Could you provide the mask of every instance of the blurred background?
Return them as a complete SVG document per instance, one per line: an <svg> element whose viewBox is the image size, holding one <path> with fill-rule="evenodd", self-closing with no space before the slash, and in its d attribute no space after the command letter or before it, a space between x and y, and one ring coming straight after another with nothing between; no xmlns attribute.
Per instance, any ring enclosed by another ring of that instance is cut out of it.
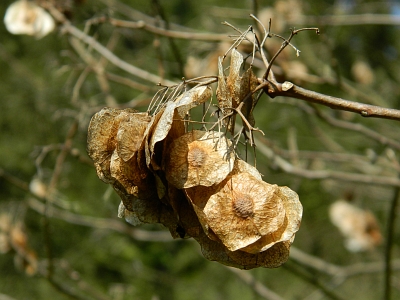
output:
<svg viewBox="0 0 400 300"><path fill-rule="evenodd" d="M271 32L288 37L292 28L319 27L321 34L306 30L295 36L292 42L301 55L288 46L278 57L272 69L280 83L287 80L310 90L354 101L400 110L400 4L395 1L307 1L291 0L265 1L99 0L73 1L49 1L66 16L75 31L63 30L62 20L57 21L53 32L37 31L31 35L13 35L1 24L0 29L0 126L0 299L353 299L395 299L400 297L400 223L398 219L400 128L398 121L362 117L356 114L328 108L294 99L261 97L255 111L256 124L266 135L255 133L257 166L266 181L290 187L298 193L304 208L302 224L293 244L289 261L280 268L243 271L230 268L204 258L197 243L190 239L174 240L163 226L149 225L134 227L117 217L119 198L112 188L100 181L86 152L87 129L91 116L106 106L145 110L157 89L157 81L168 82L205 75L217 75L217 59L227 51L232 43L228 36L236 33L231 27L220 24L226 21L243 31L255 23L248 15L253 12L267 28L271 18ZM282 40L275 37L266 41L267 54L270 59L281 46ZM266 68L258 57L254 63L256 73L261 77ZM0 2L0 15L4 16L13 1L5 0ZM128 26L116 26L115 19L133 22ZM95 45L103 45L107 51L99 53ZM188 38L184 33L203 33ZM37 4L45 6L48 1L42 0Z"/></svg>

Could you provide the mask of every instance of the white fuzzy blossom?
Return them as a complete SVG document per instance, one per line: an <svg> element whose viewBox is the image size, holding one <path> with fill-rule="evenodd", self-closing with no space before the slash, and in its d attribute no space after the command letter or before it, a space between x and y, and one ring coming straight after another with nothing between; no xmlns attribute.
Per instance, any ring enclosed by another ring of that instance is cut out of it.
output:
<svg viewBox="0 0 400 300"><path fill-rule="evenodd" d="M4 22L8 31L13 34L24 34L34 36L37 38L41 38L45 36L55 29L55 21L48 12L41 7L32 2L25 0L20 0L13 3L7 8L4 19Z"/></svg>
<svg viewBox="0 0 400 300"><path fill-rule="evenodd" d="M338 200L331 205L329 211L330 220L340 231L345 238L345 247L352 252L357 252L371 250L382 243L382 236L376 219L371 212L355 206L343 200Z"/></svg>

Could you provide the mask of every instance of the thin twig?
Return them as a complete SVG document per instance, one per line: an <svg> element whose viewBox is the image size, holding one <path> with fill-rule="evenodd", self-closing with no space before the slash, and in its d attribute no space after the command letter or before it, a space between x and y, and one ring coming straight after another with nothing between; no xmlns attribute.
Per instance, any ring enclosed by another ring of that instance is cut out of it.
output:
<svg viewBox="0 0 400 300"><path fill-rule="evenodd" d="M179 74L185 75L184 74L184 60L181 53L180 54L180 50L175 41L176 40L168 36L168 41L170 45L171 49L176 61L177 61L179 68ZM153 4L157 11L157 13L161 18L164 22L164 29L169 30L170 28L170 23L161 4L159 0L152 0Z"/></svg>
<svg viewBox="0 0 400 300"><path fill-rule="evenodd" d="M262 60L267 70L264 75L264 78L268 78L270 80L276 81L275 77L272 71L269 71L272 65L272 63L268 61L264 52L264 46L266 41L269 36L270 38L271 19L269 22L269 27L268 32L262 22L255 16L251 14L250 17L254 19L259 25L262 29L264 34L263 39L261 43L259 43L258 48L259 48ZM255 34L256 40L258 43L258 39L256 35Z"/></svg>
<svg viewBox="0 0 400 300"><path fill-rule="evenodd" d="M330 299L339 300L343 299L343 298L336 294L336 292L330 289L318 280L318 278L315 274L311 274L304 269L300 270L300 269L294 266L287 263L283 265L283 268L286 269L303 280L310 283L311 284L318 288L321 292L325 294L325 296L329 297Z"/></svg>
<svg viewBox="0 0 400 300"><path fill-rule="evenodd" d="M105 75L110 81L116 82L127 86L134 89L139 90L143 92L151 92L152 90L156 90L156 86L149 86L136 82L129 78L115 74L110 72L106 72Z"/></svg>
<svg viewBox="0 0 400 300"><path fill-rule="evenodd" d="M146 71L139 68L130 64L118 57L104 46L98 42L92 37L86 34L74 26L66 19L64 15L59 12L51 3L45 2L43 5L45 6L57 21L63 24L62 31L68 33L82 41L95 50L103 56L109 61L116 66L129 73L133 75L143 79L157 84L160 82L160 78L158 76ZM177 83L168 80L164 80L163 82L164 84L173 85Z"/></svg>
<svg viewBox="0 0 400 300"><path fill-rule="evenodd" d="M309 254L297 248L292 246L290 250L290 258L303 265L309 268L311 268L317 271L331 276L345 278L362 274L371 273L379 273L384 271L384 267L385 263L384 261L357 263L345 266L341 266L330 263L318 257ZM400 259L391 261L392 268L397 271L400 271Z"/></svg>
<svg viewBox="0 0 400 300"><path fill-rule="evenodd" d="M233 273L244 282L248 285L260 296L265 299L272 300L283 300L283 298L279 296L279 295L272 291L255 278L252 275L252 274L247 271L239 270L235 268L230 267L226 267L226 270L227 269Z"/></svg>
<svg viewBox="0 0 400 300"><path fill-rule="evenodd" d="M298 24L312 24L312 23L320 25L341 26L369 25L400 25L400 16L392 14L391 15L385 14L380 14L370 13L368 14L342 15L307 16L303 16L300 18L293 20L293 23Z"/></svg>
<svg viewBox="0 0 400 300"><path fill-rule="evenodd" d="M89 20L92 24L101 23L107 22L116 27L119 27L135 29L140 29L162 36L170 38L178 39L193 40L205 41L216 42L232 40L225 34L199 33L194 32L190 32L176 31L163 28L151 25L143 21L139 21L135 22L106 17L105 16Z"/></svg>
<svg viewBox="0 0 400 300"><path fill-rule="evenodd" d="M111 230L125 234L126 234L136 240L142 241L163 242L170 242L174 241L171 236L167 231L148 231L135 228L128 224L120 220L94 217L75 214L65 210L62 210L52 207L48 211L48 217L57 218L69 223L77 225L100 229ZM35 198L30 198L28 202L29 207L40 214L44 214L45 210L44 204Z"/></svg>
<svg viewBox="0 0 400 300"><path fill-rule="evenodd" d="M52 253L50 233L50 226L48 218L48 211L51 207L52 201L52 196L55 190L59 180L63 166L65 160L70 151L72 144L72 140L76 133L78 128L78 122L74 121L70 128L68 132L62 149L57 157L54 170L47 189L45 200L45 209L43 221L43 225L44 245L47 253L48 265L47 279L51 282L53 274L54 268L52 260Z"/></svg>
<svg viewBox="0 0 400 300"><path fill-rule="evenodd" d="M164 242L169 242L174 241L167 231L147 231L138 229L119 220L87 216L75 214L65 210L58 209L53 206L46 209L48 217L60 219L69 223L84 226L95 228L115 230L114 231L126 234L137 240L143 241ZM45 203L43 203L37 199L44 201L46 200L33 193L29 190L29 184L14 176L6 172L0 168L0 178L3 178L20 189L32 195L29 199L28 202L29 207L35 211L43 215L46 213Z"/></svg>
<svg viewBox="0 0 400 300"><path fill-rule="evenodd" d="M59 180L64 162L67 156L70 151L72 145L72 141L77 131L78 127L78 122L75 120L70 127L65 139L63 147L56 160L55 166L50 182L48 186L48 193L52 194L52 192L56 187Z"/></svg>
<svg viewBox="0 0 400 300"><path fill-rule="evenodd" d="M285 48L289 45L296 51L296 55L299 56L300 50L299 50L294 46L291 43L292 38L297 34L302 31L307 31L311 30L317 32L315 33L319 34L319 29L317 28L300 28L302 29L295 30L291 30L291 32L290 36L286 39L285 40L283 37L284 41L281 46L271 59L270 59L268 67L263 76L264 79L267 79L269 75L272 65L275 60ZM278 35L274 35L281 38L283 38Z"/></svg>
<svg viewBox="0 0 400 300"><path fill-rule="evenodd" d="M383 176L369 175L354 173L337 171L329 170L314 170L304 169L293 165L283 158L276 153L264 143L262 143L262 140L256 138L257 149L261 152L275 164L281 169L287 173L306 178L311 179L333 179L341 181L355 182L362 183L377 185L400 187L400 179L395 177Z"/></svg>
<svg viewBox="0 0 400 300"><path fill-rule="evenodd" d="M398 204L400 200L400 187L396 187L389 210L387 225L385 253L385 266L384 289L384 295L383 299L390 300L391 298L391 294L392 268L391 264L392 260L392 250L395 234L395 222L397 214Z"/></svg>
<svg viewBox="0 0 400 300"><path fill-rule="evenodd" d="M330 124L337 127L358 132L369 138L374 140L384 145L386 145L395 149L400 150L400 142L389 138L380 133L373 130L360 124L337 119L325 113L316 107L314 107L316 115L321 119Z"/></svg>
<svg viewBox="0 0 400 300"><path fill-rule="evenodd" d="M292 83L287 81L283 83L265 81L260 85L264 85L264 91L271 97L282 96L295 98L327 106L331 108L358 113L364 117L370 117L390 119L400 121L400 110L382 107L360 103L335 97L322 94L299 87Z"/></svg>

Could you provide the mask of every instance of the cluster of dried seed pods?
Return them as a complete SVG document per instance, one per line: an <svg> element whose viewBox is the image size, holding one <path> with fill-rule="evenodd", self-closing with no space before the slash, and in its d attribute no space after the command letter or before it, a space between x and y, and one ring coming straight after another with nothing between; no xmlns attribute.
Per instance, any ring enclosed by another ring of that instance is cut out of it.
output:
<svg viewBox="0 0 400 300"><path fill-rule="evenodd" d="M207 259L243 269L249 269L257 267L278 267L287 260L290 246L301 223L302 209L297 194L287 187L282 187L264 182L258 170L237 157L234 146L224 133L211 130L187 130L184 125L187 112L192 108L210 99L212 95L211 87L204 85L199 85L166 102L152 115L128 109L105 108L93 116L89 126L88 139L88 153L94 162L99 178L105 182L112 185L122 200L118 214L134 225L145 223L161 223L169 229L173 237L193 237L201 245L203 254ZM254 76L250 67L241 77L239 71L244 58L233 49L230 75L224 77L221 60L217 92L217 98L228 131L234 132L233 118L225 118L227 109L239 107L245 98L255 86ZM241 107L249 106L241 116L248 118L247 122L252 126L252 100Z"/></svg>

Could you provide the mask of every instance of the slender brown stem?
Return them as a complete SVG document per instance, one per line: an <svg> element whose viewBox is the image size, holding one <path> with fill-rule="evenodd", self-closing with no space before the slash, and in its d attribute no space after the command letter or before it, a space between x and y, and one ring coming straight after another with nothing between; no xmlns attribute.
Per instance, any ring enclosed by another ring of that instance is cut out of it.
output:
<svg viewBox="0 0 400 300"><path fill-rule="evenodd" d="M297 20L294 21L294 23L299 24L312 24L312 23L320 25L340 26L371 25L400 25L400 16L396 15L382 14L373 14L369 14L347 15L341 15L307 16L303 16Z"/></svg>
<svg viewBox="0 0 400 300"><path fill-rule="evenodd" d="M95 19L91 19L90 22L91 24L102 23L107 22L114 26L119 27L129 28L136 29L140 29L158 35L176 39L195 40L215 42L216 41L231 40L226 34L221 34L203 33L193 32L177 31L159 27L148 24L143 21L129 21L112 18L100 17Z"/></svg>
<svg viewBox="0 0 400 300"><path fill-rule="evenodd" d="M304 269L301 269L297 267L292 264L287 263L282 266L285 269L297 276L301 279L313 285L321 291L324 295L330 299L338 300L343 299L338 294L337 296L336 292L329 288L318 279L317 276L312 274Z"/></svg>
<svg viewBox="0 0 400 300"><path fill-rule="evenodd" d="M341 128L358 132L369 138L370 138L382 144L383 145L387 145L395 149L400 150L400 142L389 138L382 134L358 123L350 122L342 120L335 118L324 112L320 110L315 107L315 112L318 117L328 123L334 126Z"/></svg>
<svg viewBox="0 0 400 300"><path fill-rule="evenodd" d="M261 84L264 85L264 91L271 97L282 96L295 98L327 106L333 109L343 110L358 113L364 117L371 117L389 119L400 121L400 110L380 107L356 102L322 94L299 87L290 82L287 81L282 84L275 82L265 81Z"/></svg>
<svg viewBox="0 0 400 300"><path fill-rule="evenodd" d="M395 226L396 214L400 197L400 187L396 187L394 195L391 204L389 212L387 227L387 232L385 252L385 265L384 288L384 295L383 299L390 300L391 298L391 291L392 269L391 263L392 261L392 248L394 240L394 230Z"/></svg>
<svg viewBox="0 0 400 300"><path fill-rule="evenodd" d="M262 153L282 170L289 174L291 174L305 178L312 179L333 179L342 181L363 183L377 185L400 187L400 179L395 177L370 175L364 174L346 172L330 170L311 170L295 166L277 154L258 138L255 139L258 150Z"/></svg>
<svg viewBox="0 0 400 300"><path fill-rule="evenodd" d="M270 300L282 300L284 299L268 288L255 278L253 277L251 273L245 271L230 267L226 267L227 269L233 273L244 282L248 285L260 296L265 299Z"/></svg>

